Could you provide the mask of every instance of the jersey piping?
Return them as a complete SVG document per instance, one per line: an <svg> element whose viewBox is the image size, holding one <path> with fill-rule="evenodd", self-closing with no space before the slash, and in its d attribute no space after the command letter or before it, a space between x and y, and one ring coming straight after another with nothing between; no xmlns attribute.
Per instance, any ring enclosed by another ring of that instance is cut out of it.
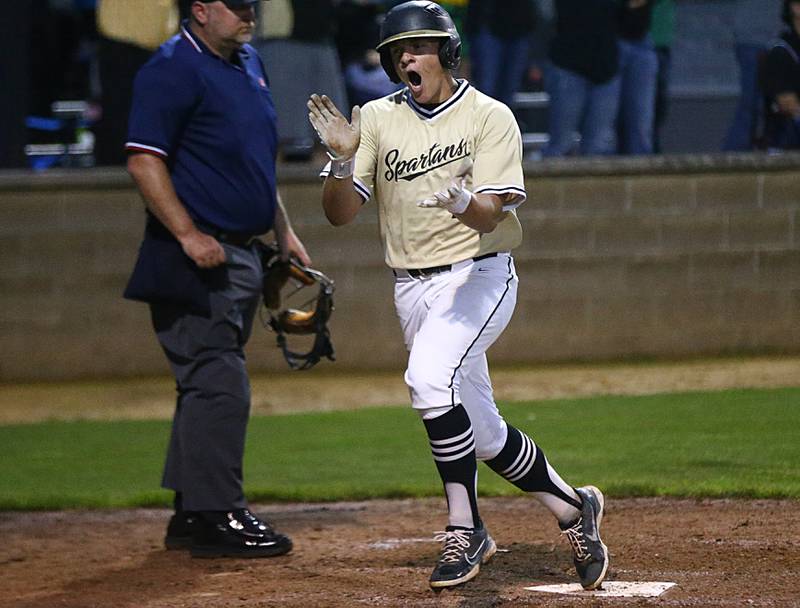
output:
<svg viewBox="0 0 800 608"><path fill-rule="evenodd" d="M405 101L414 112L424 120L433 120L440 117L454 107L465 95L470 85L466 80L459 80L457 88L455 92L449 99L430 110L423 107L418 104L410 93L406 87L402 92Z"/></svg>

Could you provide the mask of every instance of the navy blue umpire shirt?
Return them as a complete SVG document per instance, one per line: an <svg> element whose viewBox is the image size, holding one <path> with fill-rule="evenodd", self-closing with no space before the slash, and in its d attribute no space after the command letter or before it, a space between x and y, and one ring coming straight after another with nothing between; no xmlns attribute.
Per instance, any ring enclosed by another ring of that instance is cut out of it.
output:
<svg viewBox="0 0 800 608"><path fill-rule="evenodd" d="M233 62L229 62L216 55L193 34L185 21L179 33L161 46L136 75L126 148L129 153L143 152L156 155L166 162L178 197L194 221L222 231L252 234L262 234L272 229L277 201L275 165L277 150L276 114L265 71L256 51L248 44L235 53Z"/></svg>

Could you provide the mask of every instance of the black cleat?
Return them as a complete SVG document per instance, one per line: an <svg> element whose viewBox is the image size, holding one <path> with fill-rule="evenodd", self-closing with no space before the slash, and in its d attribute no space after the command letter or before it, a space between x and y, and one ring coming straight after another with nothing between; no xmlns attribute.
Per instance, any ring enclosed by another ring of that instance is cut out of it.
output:
<svg viewBox="0 0 800 608"><path fill-rule="evenodd" d="M246 509L239 509L226 514L225 522L200 521L193 536L190 552L192 557L203 558L230 557L271 557L286 554L293 548L292 542L287 536L277 532L267 523L253 515Z"/></svg>
<svg viewBox="0 0 800 608"><path fill-rule="evenodd" d="M473 529L459 528L451 526L447 526L445 531L437 533L435 540L444 542L440 558L430 577L430 586L434 589L455 586L468 581L477 576L481 564L487 563L496 552L496 545L484 526Z"/></svg>
<svg viewBox="0 0 800 608"><path fill-rule="evenodd" d="M604 498L602 492L593 485L574 489L581 498L583 503L580 517L574 522L562 528L562 534L566 535L572 548L574 556L574 564L582 586L586 590L594 590L600 588L608 570L609 560L607 547L600 538L600 530L604 509Z"/></svg>
<svg viewBox="0 0 800 608"><path fill-rule="evenodd" d="M189 549L192 543L192 538L194 531L198 524L199 519L196 513L185 511L181 511L173 514L169 521L164 541L165 547L169 550L176 550Z"/></svg>

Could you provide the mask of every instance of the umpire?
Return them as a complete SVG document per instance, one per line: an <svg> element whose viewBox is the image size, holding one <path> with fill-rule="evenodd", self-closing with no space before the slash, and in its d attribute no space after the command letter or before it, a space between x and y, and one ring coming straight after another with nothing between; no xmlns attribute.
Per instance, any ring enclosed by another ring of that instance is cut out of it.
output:
<svg viewBox="0 0 800 608"><path fill-rule="evenodd" d="M276 191L276 130L274 105L262 63L249 43L255 27L255 0L195 0L179 33L160 48L136 76L126 148L129 154L127 166L147 206L147 225L137 261L125 293L126 298L149 302L154 329L177 381L177 402L162 484L175 492L175 513L167 526L166 548L189 548L193 557L268 557L291 551L291 540L251 513L243 493L242 462L251 399L243 349L248 339L260 296L262 270L257 236L273 229L284 258L294 254L306 265L311 261L292 228Z"/></svg>

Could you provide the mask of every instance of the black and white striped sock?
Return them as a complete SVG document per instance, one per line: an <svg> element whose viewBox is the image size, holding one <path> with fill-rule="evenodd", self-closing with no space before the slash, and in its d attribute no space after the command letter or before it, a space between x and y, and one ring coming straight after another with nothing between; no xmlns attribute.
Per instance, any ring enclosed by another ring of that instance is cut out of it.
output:
<svg viewBox="0 0 800 608"><path fill-rule="evenodd" d="M467 413L460 404L443 415L430 419L423 420L429 439L432 454L438 471L443 483L448 503L449 525L470 528L480 527L480 519L478 514L476 488L477 482L477 464L475 452L475 442L471 422Z"/></svg>
<svg viewBox="0 0 800 608"><path fill-rule="evenodd" d="M511 425L507 425L508 431L506 442L499 454L485 463L494 471L522 490L533 493L561 522L574 520L581 507L581 500L570 485L566 483L550 465L541 449L528 436Z"/></svg>

